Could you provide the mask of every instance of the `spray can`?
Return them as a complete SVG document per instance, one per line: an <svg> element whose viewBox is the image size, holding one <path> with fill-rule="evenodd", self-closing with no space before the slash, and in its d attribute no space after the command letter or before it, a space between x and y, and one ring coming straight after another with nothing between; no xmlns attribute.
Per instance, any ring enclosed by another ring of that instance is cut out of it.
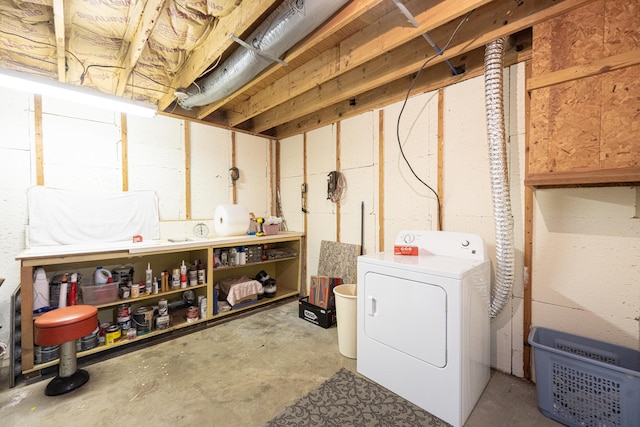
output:
<svg viewBox="0 0 640 427"><path fill-rule="evenodd" d="M180 287L180 269L176 268L174 270L173 268L172 281L172 289L179 289Z"/></svg>
<svg viewBox="0 0 640 427"><path fill-rule="evenodd" d="M187 267L185 264L184 259L180 267L180 288L186 288L187 286Z"/></svg>

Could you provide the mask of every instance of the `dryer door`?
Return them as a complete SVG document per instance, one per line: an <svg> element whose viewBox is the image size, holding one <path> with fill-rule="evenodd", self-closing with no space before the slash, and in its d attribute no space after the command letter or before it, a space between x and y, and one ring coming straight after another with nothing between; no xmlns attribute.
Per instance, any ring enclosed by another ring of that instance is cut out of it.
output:
<svg viewBox="0 0 640 427"><path fill-rule="evenodd" d="M445 367L447 363L446 335L447 331L446 313L447 307L447 294L443 288L436 285L370 271L364 274L364 331L367 337L437 367Z"/></svg>

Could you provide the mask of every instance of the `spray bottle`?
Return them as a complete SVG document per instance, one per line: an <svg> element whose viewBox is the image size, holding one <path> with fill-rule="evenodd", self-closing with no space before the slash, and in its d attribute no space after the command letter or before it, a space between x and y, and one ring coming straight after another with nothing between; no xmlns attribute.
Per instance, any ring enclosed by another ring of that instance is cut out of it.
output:
<svg viewBox="0 0 640 427"><path fill-rule="evenodd" d="M76 273L72 273L71 275L71 279L69 291L68 305L72 306L77 304L77 286L78 274Z"/></svg>

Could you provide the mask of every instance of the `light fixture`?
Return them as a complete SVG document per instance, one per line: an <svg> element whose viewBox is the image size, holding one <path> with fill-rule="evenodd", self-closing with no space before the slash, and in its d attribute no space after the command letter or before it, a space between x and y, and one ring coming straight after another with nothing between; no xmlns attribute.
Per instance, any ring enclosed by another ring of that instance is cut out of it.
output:
<svg viewBox="0 0 640 427"><path fill-rule="evenodd" d="M80 104L93 106L105 109L147 117L151 117L155 116L157 110L156 106L111 95L91 89L79 87L12 70L4 69L0 69L0 87L4 87L42 95Z"/></svg>

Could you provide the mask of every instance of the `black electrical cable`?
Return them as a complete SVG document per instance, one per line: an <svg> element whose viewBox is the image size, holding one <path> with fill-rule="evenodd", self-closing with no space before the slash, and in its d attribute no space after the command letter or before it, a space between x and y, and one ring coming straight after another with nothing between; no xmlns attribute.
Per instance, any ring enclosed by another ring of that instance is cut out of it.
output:
<svg viewBox="0 0 640 427"><path fill-rule="evenodd" d="M426 66L430 62L438 56L441 56L449 46L463 24L475 10L472 10L466 14L455 29L444 47L438 53L438 55L430 57L423 63L413 79L408 89L400 111L398 117L396 127L396 136L400 152L409 169L416 179L434 194L437 204L437 230L441 230L441 205L438 193L428 184L417 175L406 156L403 149L400 137L400 124L401 118L409 98L411 92L417 80Z"/></svg>

